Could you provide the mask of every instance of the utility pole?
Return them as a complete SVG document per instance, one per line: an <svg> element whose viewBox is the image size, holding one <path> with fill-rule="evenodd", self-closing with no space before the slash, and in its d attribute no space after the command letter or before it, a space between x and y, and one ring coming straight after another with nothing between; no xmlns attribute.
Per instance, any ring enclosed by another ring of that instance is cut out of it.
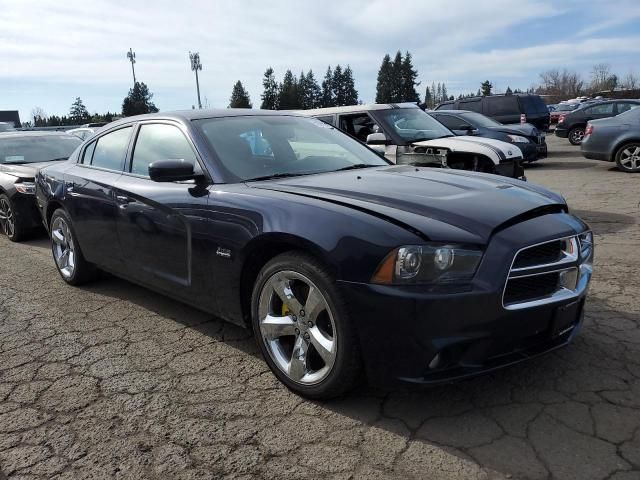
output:
<svg viewBox="0 0 640 480"><path fill-rule="evenodd" d="M202 105L200 95L198 73L199 70L202 70L202 65L200 61L199 53L197 52L193 53L189 52L189 54L191 65L191 70L195 72L197 90L198 106L199 109L202 109Z"/></svg>
<svg viewBox="0 0 640 480"><path fill-rule="evenodd" d="M136 63L135 56L135 52L132 51L132 49L131 47L128 53L127 51L127 57L131 63L132 67L133 78L134 82L134 87L136 83L136 81L134 65Z"/></svg>

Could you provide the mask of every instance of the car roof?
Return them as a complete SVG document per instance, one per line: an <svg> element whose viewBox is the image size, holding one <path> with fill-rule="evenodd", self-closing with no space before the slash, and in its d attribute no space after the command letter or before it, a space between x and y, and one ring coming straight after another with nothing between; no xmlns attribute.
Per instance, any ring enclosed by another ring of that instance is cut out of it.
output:
<svg viewBox="0 0 640 480"><path fill-rule="evenodd" d="M313 115L318 115L322 114L327 115L345 113L353 113L374 110L405 109L403 108L419 108L416 103L388 103L384 104L367 104L347 106L333 107L315 109L305 110L297 110L296 112L306 116Z"/></svg>
<svg viewBox="0 0 640 480"><path fill-rule="evenodd" d="M28 137L52 137L69 136L65 131L35 131L13 130L15 131L0 132L0 139L5 138Z"/></svg>

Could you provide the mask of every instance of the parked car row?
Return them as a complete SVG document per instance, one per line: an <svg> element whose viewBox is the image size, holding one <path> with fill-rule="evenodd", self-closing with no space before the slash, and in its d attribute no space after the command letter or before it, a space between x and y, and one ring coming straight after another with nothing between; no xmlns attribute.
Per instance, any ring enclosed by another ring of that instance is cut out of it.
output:
<svg viewBox="0 0 640 480"><path fill-rule="evenodd" d="M561 347L575 338L581 324L583 304L592 273L593 237L587 225L570 213L562 196L507 176L394 163L333 125L292 112L227 110L193 110L132 117L112 123L74 149L69 159L44 166L37 174L13 171L9 184L30 197L50 235L53 261L62 279L73 286L92 280L98 270L107 271L253 330L260 349L272 372L290 389L309 398L329 398L351 389L363 371L373 384L436 384L488 372ZM419 136L443 126L419 109L393 108L374 116L396 140L421 143ZM3 169L28 160L38 163L44 158L27 155L1 149ZM80 140L66 134L63 142L79 144ZM355 135L366 125L352 121ZM444 137L449 141L465 142L457 137Z"/></svg>

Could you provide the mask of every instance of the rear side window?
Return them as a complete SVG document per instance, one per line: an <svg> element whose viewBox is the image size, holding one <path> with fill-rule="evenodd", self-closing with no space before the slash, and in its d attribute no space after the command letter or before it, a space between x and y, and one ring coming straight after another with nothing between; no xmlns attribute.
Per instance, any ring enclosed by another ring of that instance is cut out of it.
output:
<svg viewBox="0 0 640 480"><path fill-rule="evenodd" d="M604 104L596 105L586 109L585 113L593 115L600 115L605 114L603 115L613 114L614 103L608 103Z"/></svg>
<svg viewBox="0 0 640 480"><path fill-rule="evenodd" d="M437 120L451 130L459 130L462 125L468 123L463 120L457 117L451 115L443 114L435 114L437 115L431 114Z"/></svg>
<svg viewBox="0 0 640 480"><path fill-rule="evenodd" d="M477 100L465 101L460 101L458 109L463 110L467 110L482 113L482 103L481 99L475 99Z"/></svg>
<svg viewBox="0 0 640 480"><path fill-rule="evenodd" d="M148 168L151 163L161 160L184 160L191 163L196 167L197 161L194 153L188 141L180 129L172 125L164 124L144 124L140 127L135 146L131 166L131 173L148 176Z"/></svg>
<svg viewBox="0 0 640 480"><path fill-rule="evenodd" d="M91 164L92 166L122 172L130 138L132 127L126 127L104 135L99 138L95 147Z"/></svg>
<svg viewBox="0 0 640 480"><path fill-rule="evenodd" d="M455 104L455 102L450 102L446 103L443 103L437 106L435 110L439 110L456 109Z"/></svg>
<svg viewBox="0 0 640 480"><path fill-rule="evenodd" d="M517 102L517 97L509 95L510 96L504 96L488 97L484 100L488 103L488 114L493 116L504 115L516 115L520 113L519 106Z"/></svg>
<svg viewBox="0 0 640 480"><path fill-rule="evenodd" d="M96 146L97 141L95 141L91 143L85 148L81 161L81 163L89 165L91 164L92 157Z"/></svg>
<svg viewBox="0 0 640 480"><path fill-rule="evenodd" d="M328 124L333 125L333 116L329 115L330 116L321 116L313 117Z"/></svg>
<svg viewBox="0 0 640 480"><path fill-rule="evenodd" d="M625 102L621 102L617 103L617 112L618 114L623 113L630 110L638 107L639 105L635 103Z"/></svg>
<svg viewBox="0 0 640 480"><path fill-rule="evenodd" d="M523 108L524 113L549 113L546 105L540 96L536 95L527 95L520 97L520 101Z"/></svg>

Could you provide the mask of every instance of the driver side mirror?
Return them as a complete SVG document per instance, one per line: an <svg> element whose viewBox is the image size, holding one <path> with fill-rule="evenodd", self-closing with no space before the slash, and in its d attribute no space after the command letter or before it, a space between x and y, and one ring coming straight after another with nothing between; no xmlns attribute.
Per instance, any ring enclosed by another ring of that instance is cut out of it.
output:
<svg viewBox="0 0 640 480"><path fill-rule="evenodd" d="M378 132L379 133L374 133L367 135L366 141L367 145L387 145L388 142L386 137L384 133Z"/></svg>
<svg viewBox="0 0 640 480"><path fill-rule="evenodd" d="M469 132L473 132L475 130L474 127L468 124L461 124L455 129L457 130L461 130Z"/></svg>
<svg viewBox="0 0 640 480"><path fill-rule="evenodd" d="M151 163L148 168L149 175L150 179L156 182L169 182L190 180L198 177L195 172L193 163L180 159L175 159L173 160L162 160Z"/></svg>

